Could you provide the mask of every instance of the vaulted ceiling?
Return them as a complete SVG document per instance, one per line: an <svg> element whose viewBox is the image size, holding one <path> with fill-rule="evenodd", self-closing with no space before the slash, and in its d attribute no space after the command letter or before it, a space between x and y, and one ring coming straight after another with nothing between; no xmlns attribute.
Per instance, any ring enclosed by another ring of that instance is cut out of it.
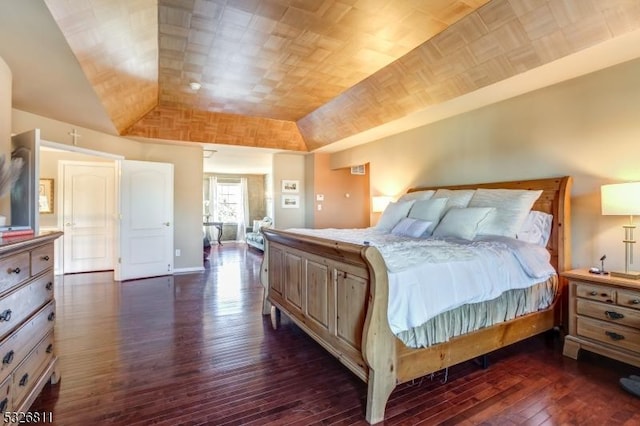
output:
<svg viewBox="0 0 640 426"><path fill-rule="evenodd" d="M640 29L640 1L620 0L340 0L94 0L90 1L44 0L48 8L119 134L138 137L307 151L316 150L438 104L446 102ZM198 91L189 86L193 81L202 85Z"/></svg>

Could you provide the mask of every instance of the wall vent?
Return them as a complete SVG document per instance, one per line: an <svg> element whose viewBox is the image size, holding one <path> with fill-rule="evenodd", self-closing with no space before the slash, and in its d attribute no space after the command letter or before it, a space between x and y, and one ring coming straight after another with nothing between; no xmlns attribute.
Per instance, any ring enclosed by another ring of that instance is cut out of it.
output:
<svg viewBox="0 0 640 426"><path fill-rule="evenodd" d="M351 174L354 175L365 175L365 165L359 165L357 166L352 166L351 169Z"/></svg>

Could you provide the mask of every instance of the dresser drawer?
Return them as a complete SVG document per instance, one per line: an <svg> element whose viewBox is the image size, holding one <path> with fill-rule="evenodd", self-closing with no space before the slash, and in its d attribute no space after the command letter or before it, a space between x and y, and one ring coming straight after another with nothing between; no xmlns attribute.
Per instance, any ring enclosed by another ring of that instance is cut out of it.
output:
<svg viewBox="0 0 640 426"><path fill-rule="evenodd" d="M0 294L4 293L14 287L27 280L30 276L30 256L28 251L10 256L0 260Z"/></svg>
<svg viewBox="0 0 640 426"><path fill-rule="evenodd" d="M12 376L8 376L0 385L0 413L8 412L13 410L13 406L11 396L11 392ZM8 424L4 420L4 415L0 420L1 425Z"/></svg>
<svg viewBox="0 0 640 426"><path fill-rule="evenodd" d="M619 305L635 309L640 311L640 292L636 292L628 290L617 290L617 302Z"/></svg>
<svg viewBox="0 0 640 426"><path fill-rule="evenodd" d="M609 345L635 352L640 352L640 330L635 329L621 325L614 324L589 318L577 317L577 335L605 343Z"/></svg>
<svg viewBox="0 0 640 426"><path fill-rule="evenodd" d="M31 275L34 276L47 269L53 267L54 251L54 244L48 244L38 247L34 248L31 252Z"/></svg>
<svg viewBox="0 0 640 426"><path fill-rule="evenodd" d="M53 357L53 333L49 333L45 338L40 341L27 357L16 369L13 374L12 397L15 408L20 406L23 400L34 384L42 374Z"/></svg>
<svg viewBox="0 0 640 426"><path fill-rule="evenodd" d="M577 301L576 310L577 314L591 317L597 319L636 328L640 330L640 310L636 310L622 307L620 306L583 299L578 299Z"/></svg>
<svg viewBox="0 0 640 426"><path fill-rule="evenodd" d="M0 381L7 377L11 372L20 362L35 346L41 339L53 329L55 317L55 303L51 301L30 319L0 343Z"/></svg>
<svg viewBox="0 0 640 426"><path fill-rule="evenodd" d="M595 285L582 283L576 283L576 296L582 298L599 301L606 303L615 303L616 299L616 291L614 288Z"/></svg>
<svg viewBox="0 0 640 426"><path fill-rule="evenodd" d="M0 300L0 337L3 337L19 326L31 315L41 308L53 298L53 270L26 284L10 293Z"/></svg>

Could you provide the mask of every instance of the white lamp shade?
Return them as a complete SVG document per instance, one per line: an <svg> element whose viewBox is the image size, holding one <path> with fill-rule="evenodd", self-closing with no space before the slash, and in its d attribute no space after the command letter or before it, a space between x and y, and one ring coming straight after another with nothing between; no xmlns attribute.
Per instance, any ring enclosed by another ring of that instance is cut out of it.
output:
<svg viewBox="0 0 640 426"><path fill-rule="evenodd" d="M372 198L372 211L377 213L382 212L384 211L388 204L392 201L393 201L393 197L389 196L375 196L373 197Z"/></svg>
<svg viewBox="0 0 640 426"><path fill-rule="evenodd" d="M626 215L631 216L640 215L640 182L626 183L603 185L601 189L602 215Z"/></svg>

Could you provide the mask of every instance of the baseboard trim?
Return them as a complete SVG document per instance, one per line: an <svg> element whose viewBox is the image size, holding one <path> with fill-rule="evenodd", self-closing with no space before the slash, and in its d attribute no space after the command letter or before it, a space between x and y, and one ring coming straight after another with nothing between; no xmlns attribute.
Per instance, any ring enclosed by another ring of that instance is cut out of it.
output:
<svg viewBox="0 0 640 426"><path fill-rule="evenodd" d="M182 268L174 268L173 272L175 275L182 274L199 273L204 271L206 269L202 266L198 267Z"/></svg>

